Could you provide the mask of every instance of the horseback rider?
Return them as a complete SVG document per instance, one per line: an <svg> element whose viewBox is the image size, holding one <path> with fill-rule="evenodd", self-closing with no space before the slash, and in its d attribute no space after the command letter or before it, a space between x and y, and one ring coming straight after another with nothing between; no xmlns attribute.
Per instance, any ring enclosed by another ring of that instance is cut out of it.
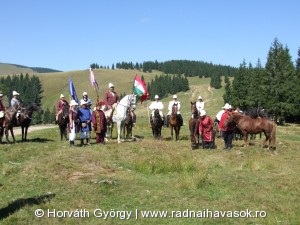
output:
<svg viewBox="0 0 300 225"><path fill-rule="evenodd" d="M60 100L57 102L56 107L56 122L58 121L58 117L62 112L64 108L64 107L69 106L69 104L65 99L65 97L62 93L60 96Z"/></svg>
<svg viewBox="0 0 300 225"><path fill-rule="evenodd" d="M166 124L164 125L168 126L168 122L171 114L172 114L172 111L173 105L177 105L177 114L179 121L180 126L184 125L183 124L183 119L180 112L180 106L181 106L179 101L177 101L177 95L175 95L177 94L173 95L173 100L169 102L168 109L169 110L167 116Z"/></svg>
<svg viewBox="0 0 300 225"><path fill-rule="evenodd" d="M107 109L111 109L115 108L117 103L119 103L119 97L117 93L116 93L114 89L114 85L111 83L109 83L108 88L109 86L109 90L106 92L105 93L103 100L105 104L107 107Z"/></svg>
<svg viewBox="0 0 300 225"><path fill-rule="evenodd" d="M11 109L12 111L16 111L16 119L18 124L20 120L19 116L20 117L21 110L21 106L20 102L18 98L20 94L18 92L14 91L12 92L13 98L11 100Z"/></svg>
<svg viewBox="0 0 300 225"><path fill-rule="evenodd" d="M164 119L163 113L162 111L164 107L162 102L160 101L159 100L159 96L157 95L155 95L155 101L154 101L150 104L149 109L152 110L150 120L151 125L153 120L154 119L152 119L154 115L154 112L157 108L159 111L159 113L161 117L163 123Z"/></svg>
<svg viewBox="0 0 300 225"><path fill-rule="evenodd" d="M2 99L3 101L3 96L4 96L1 90L0 95L0 122L4 128L5 126L5 110L6 110L4 105L3 104Z"/></svg>
<svg viewBox="0 0 300 225"><path fill-rule="evenodd" d="M199 113L200 112L202 111L200 110L204 110L204 107L205 103L202 98L202 96L200 96L199 95L198 100L196 103L196 107Z"/></svg>

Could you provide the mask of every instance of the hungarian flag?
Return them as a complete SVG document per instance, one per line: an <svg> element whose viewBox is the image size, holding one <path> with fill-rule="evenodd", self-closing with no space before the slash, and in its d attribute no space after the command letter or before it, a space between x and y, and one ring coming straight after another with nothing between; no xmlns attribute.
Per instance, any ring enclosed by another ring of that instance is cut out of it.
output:
<svg viewBox="0 0 300 225"><path fill-rule="evenodd" d="M95 89L96 87L98 91L99 89L99 87L97 81L95 80L94 71L93 72L92 68L90 68L90 80L91 84Z"/></svg>
<svg viewBox="0 0 300 225"><path fill-rule="evenodd" d="M78 104L78 100L75 88L73 83L71 77L69 77L69 91L70 95L74 101L75 100Z"/></svg>
<svg viewBox="0 0 300 225"><path fill-rule="evenodd" d="M145 82L136 74L134 82L133 91L133 93L141 97L141 103L146 100L148 99L149 94L147 90Z"/></svg>

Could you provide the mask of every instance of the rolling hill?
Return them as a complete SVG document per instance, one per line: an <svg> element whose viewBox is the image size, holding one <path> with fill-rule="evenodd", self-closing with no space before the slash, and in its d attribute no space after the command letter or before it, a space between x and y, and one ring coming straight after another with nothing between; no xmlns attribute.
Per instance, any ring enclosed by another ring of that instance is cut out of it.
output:
<svg viewBox="0 0 300 225"><path fill-rule="evenodd" d="M30 67L16 64L2 63L0 61L0 75L10 75L23 73L24 74L29 73L27 74L40 73L59 72L61 71L53 69L48 68L38 67Z"/></svg>

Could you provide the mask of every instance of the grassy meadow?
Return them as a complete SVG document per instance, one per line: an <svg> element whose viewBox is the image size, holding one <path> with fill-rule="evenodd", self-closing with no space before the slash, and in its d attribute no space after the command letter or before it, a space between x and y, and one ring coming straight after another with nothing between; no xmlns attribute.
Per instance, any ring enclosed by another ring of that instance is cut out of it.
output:
<svg viewBox="0 0 300 225"><path fill-rule="evenodd" d="M97 145L93 138L91 146L79 147L79 141L74 142L77 146L70 148L67 141L60 142L58 127L29 133L27 143L1 144L0 151L0 224L52 224L200 224L300 224L300 181L299 177L300 167L299 160L300 126L292 124L277 127L277 148L275 152L260 148L262 139L254 139L250 147L244 148L241 141L235 141L233 149L229 152L222 150L224 144L220 138L216 140L217 149L211 151L205 150L191 150L187 122L190 116L190 101L195 101L200 93L206 102L207 113L213 117L223 105L222 95L224 90L209 89L209 79L189 78L191 90L186 93L178 93L178 98L182 104L182 113L184 121L179 141L170 140L170 130L163 127L162 140L153 140L148 121L147 103L139 104L136 110L137 118L137 125L133 130L133 134L139 137L139 141L127 141L117 144L115 130L112 139L105 145ZM87 90L93 101L97 97L89 82L89 70L66 73L39 74L44 90L43 107L52 108L61 93L68 95L68 76L72 77L78 95ZM95 70L95 76L100 85L100 97L103 96L109 82L113 82L118 93L130 93L135 71L119 70ZM156 74L137 73L144 76L147 82ZM165 107L172 96L163 100ZM255 211L261 212L256 216Z"/></svg>

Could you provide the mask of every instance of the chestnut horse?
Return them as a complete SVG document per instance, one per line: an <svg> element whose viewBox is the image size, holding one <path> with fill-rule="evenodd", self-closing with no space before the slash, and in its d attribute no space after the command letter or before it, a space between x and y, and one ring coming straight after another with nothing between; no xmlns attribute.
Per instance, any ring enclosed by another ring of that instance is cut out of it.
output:
<svg viewBox="0 0 300 225"><path fill-rule="evenodd" d="M179 134L181 126L181 124L177 114L178 108L177 109L177 104L174 104L172 107L172 111L168 121L171 129L171 136L173 140L173 128L175 131L175 136L177 142L179 139Z"/></svg>
<svg viewBox="0 0 300 225"><path fill-rule="evenodd" d="M275 145L276 137L276 126L275 122L269 119L265 118L258 118L254 119L250 117L241 114L237 112L233 112L228 115L228 116L224 124L225 126L229 123L234 122L241 131L243 133L243 137L245 144L245 146L249 146L248 134L256 134L262 132L265 134L266 138L263 144L263 147L267 147L266 142L267 143L268 141L268 147L276 149Z"/></svg>
<svg viewBox="0 0 300 225"><path fill-rule="evenodd" d="M196 102L191 102L191 114L192 114L190 119L189 122L190 137L191 145L192 149L196 149L200 144L200 137L199 133L198 124L199 113L196 106Z"/></svg>

